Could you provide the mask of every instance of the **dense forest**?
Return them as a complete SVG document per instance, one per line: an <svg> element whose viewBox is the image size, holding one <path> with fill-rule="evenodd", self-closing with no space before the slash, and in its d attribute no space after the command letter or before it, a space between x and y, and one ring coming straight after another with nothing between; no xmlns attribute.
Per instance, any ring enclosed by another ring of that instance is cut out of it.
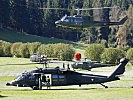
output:
<svg viewBox="0 0 133 100"><path fill-rule="evenodd" d="M0 27L3 28L9 29L20 32L27 32L25 33L36 35L55 38L59 38L76 41L81 41L87 43L93 43L106 42L110 44L115 44L115 46L128 46L132 47L133 45L133 1L131 0L0 0ZM94 21L95 20L113 21L117 21L120 20L123 16L128 15L128 19L124 25L122 26L101 27L95 28L91 28L82 30L76 29L72 29L57 27L54 23L54 22L62 17L66 14L69 15L73 15L77 12L73 9L76 8L92 8L94 7L115 7L115 9L101 9L97 10L81 11L81 15L85 15L92 16ZM41 8L68 8L73 10L69 10L71 11L54 10L44 9L46 10L39 9Z"/></svg>

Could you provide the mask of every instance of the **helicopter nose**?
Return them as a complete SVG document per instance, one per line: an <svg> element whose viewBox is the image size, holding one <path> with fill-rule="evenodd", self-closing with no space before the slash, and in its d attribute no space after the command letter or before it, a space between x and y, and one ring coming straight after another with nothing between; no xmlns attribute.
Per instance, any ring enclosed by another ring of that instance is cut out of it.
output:
<svg viewBox="0 0 133 100"><path fill-rule="evenodd" d="M13 80L14 81L8 82L7 81L6 86L16 86L17 85L17 81Z"/></svg>
<svg viewBox="0 0 133 100"><path fill-rule="evenodd" d="M11 85L8 81L6 84L6 86L10 86Z"/></svg>
<svg viewBox="0 0 133 100"><path fill-rule="evenodd" d="M60 24L61 21L59 20L54 23L56 24Z"/></svg>

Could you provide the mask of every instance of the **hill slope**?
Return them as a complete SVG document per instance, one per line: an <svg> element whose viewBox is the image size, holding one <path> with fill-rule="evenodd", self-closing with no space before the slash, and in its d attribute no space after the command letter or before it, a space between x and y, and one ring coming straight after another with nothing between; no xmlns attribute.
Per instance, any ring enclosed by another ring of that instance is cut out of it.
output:
<svg viewBox="0 0 133 100"><path fill-rule="evenodd" d="M61 43L70 44L74 46L76 48L82 49L87 46L89 45L85 45L77 42L74 42L66 40L54 38L41 37L41 36L32 35L25 33L16 32L11 30L3 29L0 28L0 40L2 40L13 43L16 42L24 42L22 43L29 42L40 42L45 44L52 43Z"/></svg>
<svg viewBox="0 0 133 100"><path fill-rule="evenodd" d="M25 33L21 33L9 30L3 29L0 28L0 40L2 40L14 43L15 42L36 42L47 43L45 44L50 43L64 43L73 44L74 42L61 39L53 38L42 37L40 36L32 35Z"/></svg>

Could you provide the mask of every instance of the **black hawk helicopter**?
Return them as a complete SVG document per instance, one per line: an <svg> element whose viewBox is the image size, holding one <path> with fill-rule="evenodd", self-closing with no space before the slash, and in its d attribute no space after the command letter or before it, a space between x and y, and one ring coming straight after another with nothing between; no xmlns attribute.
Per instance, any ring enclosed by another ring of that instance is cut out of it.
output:
<svg viewBox="0 0 133 100"><path fill-rule="evenodd" d="M80 86L84 84L100 84L104 87L107 88L109 88L102 83L104 83L113 81L120 80L119 76L125 72L125 67L128 62L128 59L124 58L123 57L120 61L120 63L117 67L112 73L111 75L107 76L100 75L88 74L81 73L73 71L69 69L63 69L58 67L54 68L46 68L48 67L42 68L38 68L29 72L26 72L19 75L16 79L11 81L11 82L6 83L7 86L11 86L26 87L30 87L35 90L41 90L43 86L47 86L47 88L50 88L50 86L63 86L74 85L78 85Z"/></svg>
<svg viewBox="0 0 133 100"><path fill-rule="evenodd" d="M71 28L77 28L81 29L95 27L102 27L116 25L121 25L125 23L125 21L129 18L126 16L122 19L121 20L116 22L104 21L100 21L92 20L94 19L90 16L84 16L80 15L80 11L90 10L101 9L106 9L117 8L115 7L102 7L100 8L84 8L78 9L80 8L76 9L73 10L76 10L77 11L77 15L72 16L68 16L66 15L59 20L54 23L58 26L59 26ZM41 8L40 9L44 10L48 9L46 10L71 10L73 9L62 8Z"/></svg>

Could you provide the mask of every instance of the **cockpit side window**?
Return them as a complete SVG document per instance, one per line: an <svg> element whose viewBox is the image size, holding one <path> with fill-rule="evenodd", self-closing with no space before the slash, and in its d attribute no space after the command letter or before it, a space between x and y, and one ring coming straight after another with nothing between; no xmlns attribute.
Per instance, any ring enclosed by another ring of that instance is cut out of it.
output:
<svg viewBox="0 0 133 100"><path fill-rule="evenodd" d="M82 18L76 18L75 17L74 22L82 22Z"/></svg>
<svg viewBox="0 0 133 100"><path fill-rule="evenodd" d="M67 18L63 20L65 21L63 22L69 22L69 19Z"/></svg>

